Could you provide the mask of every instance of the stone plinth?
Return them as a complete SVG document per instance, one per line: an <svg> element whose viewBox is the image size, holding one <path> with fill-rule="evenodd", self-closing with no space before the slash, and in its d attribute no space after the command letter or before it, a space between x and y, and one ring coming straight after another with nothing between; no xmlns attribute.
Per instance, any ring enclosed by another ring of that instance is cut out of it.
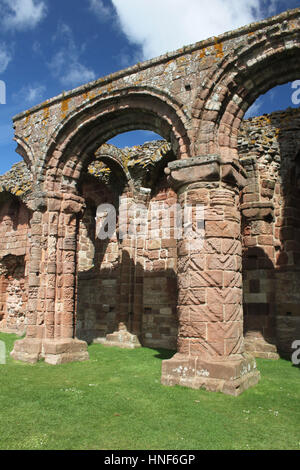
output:
<svg viewBox="0 0 300 470"><path fill-rule="evenodd" d="M119 323L119 330L111 334L106 335L106 338L99 338L94 340L94 343L98 344L102 344L106 346L114 346L126 349L133 349L141 347L141 345L137 336L128 332L126 327L123 323Z"/></svg>
<svg viewBox="0 0 300 470"><path fill-rule="evenodd" d="M271 343L264 339L260 332L250 331L245 334L245 350L255 357L259 358L272 359L276 360L279 359L279 354L278 354L276 345Z"/></svg>
<svg viewBox="0 0 300 470"><path fill-rule="evenodd" d="M204 360L200 357L194 356L186 356L177 352L170 360L164 360L162 364L162 373L161 384L171 386L178 385L185 386L196 389L202 388L211 391L221 392L230 395L237 396L248 388L257 384L260 379L260 373L256 368L256 363L253 357L245 353L236 358L229 358L221 360Z"/></svg>
<svg viewBox="0 0 300 470"><path fill-rule="evenodd" d="M16 341L14 345L14 349L11 353L11 355L15 360L19 360L24 362L35 363L41 359L44 359L46 363L54 365L70 362L79 361L84 361L90 359L87 350L87 343L77 339L65 338L53 340L48 339L44 339L24 338L26 339Z"/></svg>
<svg viewBox="0 0 300 470"><path fill-rule="evenodd" d="M25 339L15 341L13 350L10 354L13 359L25 362L31 363L35 363L41 359L42 341L41 339L30 338L23 338Z"/></svg>

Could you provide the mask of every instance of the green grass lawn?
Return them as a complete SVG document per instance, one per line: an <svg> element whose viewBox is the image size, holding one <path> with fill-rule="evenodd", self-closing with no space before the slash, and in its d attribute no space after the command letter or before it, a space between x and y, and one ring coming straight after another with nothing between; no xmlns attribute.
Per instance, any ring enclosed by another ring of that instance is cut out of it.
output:
<svg viewBox="0 0 300 470"><path fill-rule="evenodd" d="M0 333L0 340L5 341L7 349L7 363L0 366L0 449L31 449L124 450L153 449L157 450L220 449L300 449L300 370L287 361L256 360L262 376L260 383L237 397L182 387L168 387L160 385L161 360L172 356L174 352L144 348L133 350L125 350L95 345L89 347L90 361L53 366L40 362L34 365L14 361L9 355L17 336Z"/></svg>

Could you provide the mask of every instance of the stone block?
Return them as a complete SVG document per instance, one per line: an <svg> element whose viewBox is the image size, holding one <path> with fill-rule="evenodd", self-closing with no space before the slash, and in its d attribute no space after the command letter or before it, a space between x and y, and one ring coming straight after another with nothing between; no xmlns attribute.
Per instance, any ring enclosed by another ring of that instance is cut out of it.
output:
<svg viewBox="0 0 300 470"><path fill-rule="evenodd" d="M253 357L247 354L240 355L232 359L225 359L221 361L215 360L204 360L200 357L193 357L177 353L169 360L164 360L162 364L162 371L161 384L170 386L179 385L197 389L203 388L209 391L221 392L230 395L237 396L250 387L257 385L260 379L260 374L256 367L256 363Z"/></svg>

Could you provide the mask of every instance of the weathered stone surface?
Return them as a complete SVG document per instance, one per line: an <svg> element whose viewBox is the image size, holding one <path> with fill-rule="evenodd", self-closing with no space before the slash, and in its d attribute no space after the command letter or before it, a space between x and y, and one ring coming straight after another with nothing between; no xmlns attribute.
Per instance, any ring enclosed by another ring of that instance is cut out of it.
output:
<svg viewBox="0 0 300 470"><path fill-rule="evenodd" d="M1 285L0 324L12 318L27 328L26 339L16 343L12 357L33 362L42 357L51 364L87 359L86 344L75 337L93 341L96 337L106 344L176 347L179 354L163 364L162 382L169 385L178 384L217 390L236 395L259 380L253 361L245 352L245 345L256 355L276 356L276 345L289 354L289 340L298 339L300 235L299 229L300 131L298 109L242 121L245 109L274 84L299 79L300 13L298 9L195 44L119 72L49 100L13 118L18 149L31 171L20 165L0 181L2 206ZM105 144L114 134L139 128L152 130L168 140L122 150ZM109 238L99 237L106 228L107 203L117 208L118 220ZM6 256L23 257L24 274L13 272ZM190 217L179 234L176 221L183 220L187 206L190 210ZM15 197L21 197L27 206L14 215ZM177 204L172 214L167 216L165 210ZM136 204L143 204L146 210L136 208ZM116 333L117 324L125 327ZM128 217L121 210L126 205Z"/></svg>
<svg viewBox="0 0 300 470"><path fill-rule="evenodd" d="M106 346L114 346L126 349L135 349L141 347L141 345L137 336L132 334L127 331L127 327L124 323L120 323L117 331L111 334L106 335L106 338L94 339L94 343L102 344Z"/></svg>
<svg viewBox="0 0 300 470"><path fill-rule="evenodd" d="M179 385L186 386L197 389L203 388L209 391L222 392L230 395L237 396L248 388L257 384L260 379L260 374L257 370L255 360L249 355L245 354L235 360L219 361L210 361L204 360L200 357L191 357L180 354L175 354L171 360L163 360L161 384L170 386Z"/></svg>

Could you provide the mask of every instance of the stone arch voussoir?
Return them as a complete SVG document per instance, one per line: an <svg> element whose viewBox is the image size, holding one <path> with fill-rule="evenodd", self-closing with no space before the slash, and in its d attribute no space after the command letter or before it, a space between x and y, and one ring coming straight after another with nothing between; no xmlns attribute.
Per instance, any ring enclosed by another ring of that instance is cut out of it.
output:
<svg viewBox="0 0 300 470"><path fill-rule="evenodd" d="M115 135L131 130L143 129L157 132L165 138L171 140L171 144L176 148L176 154L183 158L190 157L190 148L187 127L188 119L177 102L156 91L140 88L120 90L107 97L95 99L87 105L82 106L75 111L58 126L49 141L48 148L42 173L50 182L49 190L55 190L55 184L65 175L73 179L78 179L82 168L100 146Z"/></svg>
<svg viewBox="0 0 300 470"><path fill-rule="evenodd" d="M17 146L16 151L24 160L28 168L31 169L32 166L34 161L34 155L32 150L30 146L26 141L25 138L17 135L15 135L14 139L17 143Z"/></svg>
<svg viewBox="0 0 300 470"><path fill-rule="evenodd" d="M194 105L194 119L198 129L193 150L193 154L220 154L226 161L237 157L237 137L240 124L246 111L257 98L273 87L299 78L300 62L300 29L296 28L292 31L279 31L279 26L270 38L260 34L248 36L249 48L245 47L240 50L234 51L224 58L218 68L213 70L211 74L207 79Z"/></svg>

